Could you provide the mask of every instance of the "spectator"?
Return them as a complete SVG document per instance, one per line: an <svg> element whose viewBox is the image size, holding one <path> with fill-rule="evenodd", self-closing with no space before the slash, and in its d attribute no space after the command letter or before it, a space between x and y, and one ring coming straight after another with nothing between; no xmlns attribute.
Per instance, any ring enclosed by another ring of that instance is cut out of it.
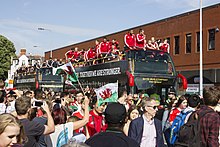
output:
<svg viewBox="0 0 220 147"><path fill-rule="evenodd" d="M131 121L139 117L139 110L137 106L136 105L132 105L129 109L127 115L127 121L124 126L123 130L126 136L128 136L128 132Z"/></svg>
<svg viewBox="0 0 220 147"><path fill-rule="evenodd" d="M220 92L219 94L220 88L218 87L210 87L205 89L204 90L203 94L204 104L206 105L201 106L200 110L198 110L198 114L199 116L203 116L200 120L200 124L201 142L202 142L201 145L203 147L219 147L219 134L220 120L220 116L214 110L217 105L219 100L220 100Z"/></svg>
<svg viewBox="0 0 220 147"><path fill-rule="evenodd" d="M104 114L105 114L106 121L108 125L106 132L103 132L96 135L90 138L86 141L86 144L90 145L92 147L138 147L139 145L133 140L125 135L122 130L123 128L126 116L126 111L125 107L121 104L117 103L111 103L113 104L109 104L106 109Z"/></svg>
<svg viewBox="0 0 220 147"><path fill-rule="evenodd" d="M192 113L193 112L197 110L199 110L200 106L201 100L199 96L199 95L194 94L192 95L187 99L188 105L188 106L184 111L183 109L183 113L192 112L190 113L186 116L184 123L185 122L186 123L187 122L189 118Z"/></svg>
<svg viewBox="0 0 220 147"><path fill-rule="evenodd" d="M80 128L84 126L85 126L88 121L89 117L89 100L86 96L85 101L85 111L84 118L81 120L74 122L66 122L67 120L66 112L61 108L59 107L54 109L52 113L55 125L55 132L50 135L52 141L53 147L60 147L65 144L67 144L69 139L73 136L73 130L79 129Z"/></svg>
<svg viewBox="0 0 220 147"><path fill-rule="evenodd" d="M31 107L31 99L27 97L22 96L17 99L16 98L15 107L17 114L18 119L19 119L24 127L25 134L26 134L28 138L28 142L26 143L25 143L24 147L38 147L38 142L37 138L38 138L43 134L45 135L53 133L55 128L54 127L54 122L47 104L46 102L41 106L44 110L46 112L48 121L47 120L47 125L43 125L34 121L29 121L28 118L28 113Z"/></svg>
<svg viewBox="0 0 220 147"><path fill-rule="evenodd" d="M51 65L52 67L57 68L59 65L59 63L56 58L55 58Z"/></svg>
<svg viewBox="0 0 220 147"><path fill-rule="evenodd" d="M119 89L119 95L118 93L119 98L118 99L118 103L125 105L126 103L127 95L127 91L124 89Z"/></svg>
<svg viewBox="0 0 220 147"><path fill-rule="evenodd" d="M24 144L25 138L23 127L17 118L10 114L1 114L0 117L0 141L0 147L6 147L15 145L19 145L21 146L23 142Z"/></svg>
<svg viewBox="0 0 220 147"><path fill-rule="evenodd" d="M162 126L161 121L155 118L154 118L156 114L157 110L157 106L159 105L154 99L148 98L143 98L142 101L141 106L144 113L142 116L132 121L131 122L129 129L128 136L129 136L138 142L138 144L142 147L151 147L149 146L156 147L154 146L163 147L164 145L164 143L162 135Z"/></svg>
<svg viewBox="0 0 220 147"><path fill-rule="evenodd" d="M130 106L134 104L133 99L132 93L131 95L130 93L127 97L125 106L127 111L130 107Z"/></svg>
<svg viewBox="0 0 220 147"><path fill-rule="evenodd" d="M4 90L0 90L0 114L6 113L6 92Z"/></svg>
<svg viewBox="0 0 220 147"><path fill-rule="evenodd" d="M47 67L52 67L52 63L53 63L52 57L51 56L47 62Z"/></svg>
<svg viewBox="0 0 220 147"><path fill-rule="evenodd" d="M107 125L106 124L103 116L103 112L106 106L106 104L104 103L100 105L98 103L97 97L94 97L90 100L92 100L90 104L90 106L92 109L89 114L90 114L89 121L87 124L87 127L90 138L91 137L95 134L106 130Z"/></svg>
<svg viewBox="0 0 220 147"><path fill-rule="evenodd" d="M48 147L52 146L52 143L49 135L45 135L43 134L39 137L38 142L39 147ZM34 121L38 123L40 123L44 125L48 124L47 123L47 115L45 111L43 111L43 115L39 117L34 117L33 120ZM46 101L51 112L52 108L52 104L51 101L47 100ZM36 112L35 113L36 115Z"/></svg>
<svg viewBox="0 0 220 147"><path fill-rule="evenodd" d="M86 137L85 126L82 127L78 129L74 130L73 131L73 135L70 140L71 141L78 142L82 142L83 144L86 140ZM79 117L74 116L70 116L67 121L68 122L76 122L82 120L78 118Z"/></svg>
<svg viewBox="0 0 220 147"><path fill-rule="evenodd" d="M169 118L170 123L171 125L173 121L176 117L176 116L180 114L180 112L184 110L187 106L187 100L186 99L183 95L179 97L179 98L176 102L174 108L171 110Z"/></svg>

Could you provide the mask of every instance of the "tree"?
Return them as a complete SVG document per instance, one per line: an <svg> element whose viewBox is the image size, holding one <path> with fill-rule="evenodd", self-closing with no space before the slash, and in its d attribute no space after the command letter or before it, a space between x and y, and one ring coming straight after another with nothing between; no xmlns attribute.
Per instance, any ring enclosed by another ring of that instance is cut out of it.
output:
<svg viewBox="0 0 220 147"><path fill-rule="evenodd" d="M8 71L10 68L11 62L11 58L16 56L15 51L16 53L16 50L13 43L5 37L1 35L0 36L0 79L4 79L4 80L6 79L8 75Z"/></svg>

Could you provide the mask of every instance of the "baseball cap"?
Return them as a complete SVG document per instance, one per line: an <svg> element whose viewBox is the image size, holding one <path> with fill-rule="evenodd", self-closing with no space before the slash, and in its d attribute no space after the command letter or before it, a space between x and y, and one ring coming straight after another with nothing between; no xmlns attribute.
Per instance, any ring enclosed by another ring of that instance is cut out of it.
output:
<svg viewBox="0 0 220 147"><path fill-rule="evenodd" d="M126 108L124 107L125 106L119 103L112 103L108 105L104 113L105 117L107 123L116 124L123 123L126 117Z"/></svg>

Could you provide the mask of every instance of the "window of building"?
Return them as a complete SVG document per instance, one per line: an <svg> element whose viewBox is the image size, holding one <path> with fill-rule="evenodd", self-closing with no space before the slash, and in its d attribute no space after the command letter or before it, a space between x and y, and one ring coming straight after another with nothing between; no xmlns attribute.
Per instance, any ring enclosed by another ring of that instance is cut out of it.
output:
<svg viewBox="0 0 220 147"><path fill-rule="evenodd" d="M196 51L199 52L200 52L200 32L196 32Z"/></svg>
<svg viewBox="0 0 220 147"><path fill-rule="evenodd" d="M180 43L180 36L174 36L174 44L175 42L174 46L176 47L174 47L175 51L174 54L179 54L180 46L179 47Z"/></svg>
<svg viewBox="0 0 220 147"><path fill-rule="evenodd" d="M166 38L169 44L170 44L170 37L168 37Z"/></svg>
<svg viewBox="0 0 220 147"><path fill-rule="evenodd" d="M209 40L208 45L208 50L214 50L215 48L215 29L210 29L209 31L208 29L209 35L209 39L208 42Z"/></svg>
<svg viewBox="0 0 220 147"><path fill-rule="evenodd" d="M191 40L192 36L190 32L189 34L186 34L186 53L191 53Z"/></svg>

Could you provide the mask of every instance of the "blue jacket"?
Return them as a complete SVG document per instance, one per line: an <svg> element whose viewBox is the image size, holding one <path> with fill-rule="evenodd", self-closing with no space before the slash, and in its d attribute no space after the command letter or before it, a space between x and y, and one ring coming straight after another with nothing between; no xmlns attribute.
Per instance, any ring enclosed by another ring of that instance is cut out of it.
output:
<svg viewBox="0 0 220 147"><path fill-rule="evenodd" d="M140 117L136 119L131 122L129 129L128 136L132 138L137 141L139 145L140 145L142 137L144 124L144 120L143 117ZM155 118L154 120L156 131L156 146L158 147L162 147L166 146L164 144L163 138L162 125L161 121Z"/></svg>

